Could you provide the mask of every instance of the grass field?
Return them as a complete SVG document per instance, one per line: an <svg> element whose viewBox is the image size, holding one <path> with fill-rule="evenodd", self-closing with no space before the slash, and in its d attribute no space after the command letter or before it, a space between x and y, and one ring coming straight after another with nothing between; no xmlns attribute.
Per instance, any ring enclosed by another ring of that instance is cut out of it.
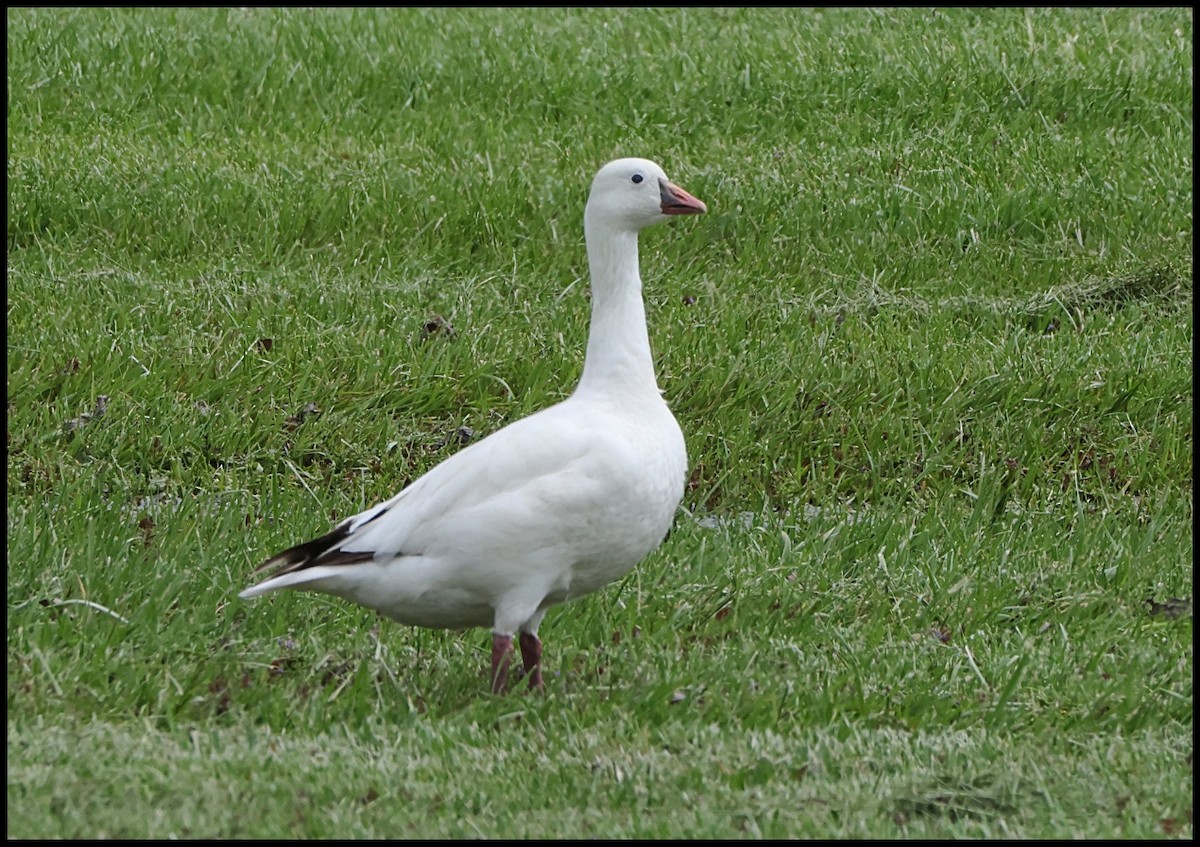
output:
<svg viewBox="0 0 1200 847"><path fill-rule="evenodd" d="M765 9L23 9L8 9L7 497L8 815L9 838L460 837L519 838L1191 838L1193 833L1193 14L1189 9L793 10ZM623 581L546 617L546 696L488 694L488 633L409 630L335 598L297 594L244 603L235 597L263 557L387 496L473 438L567 396L580 372L589 314L581 213L592 174L605 160L628 154L653 158L711 211L645 233L641 259L659 380L686 433L692 470L684 505L668 541Z"/></svg>

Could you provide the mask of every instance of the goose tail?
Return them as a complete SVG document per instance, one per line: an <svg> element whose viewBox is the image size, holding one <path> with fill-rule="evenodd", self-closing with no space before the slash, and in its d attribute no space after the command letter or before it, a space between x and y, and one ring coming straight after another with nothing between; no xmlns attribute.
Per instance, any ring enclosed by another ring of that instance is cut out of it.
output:
<svg viewBox="0 0 1200 847"><path fill-rule="evenodd" d="M239 597L245 599L256 597L278 589L319 579L329 573L327 566L337 566L372 561L375 555L370 551L347 551L339 548L351 535L351 522L347 521L327 533L314 539L290 547L270 557L257 567L254 574L269 574L262 581L241 591Z"/></svg>

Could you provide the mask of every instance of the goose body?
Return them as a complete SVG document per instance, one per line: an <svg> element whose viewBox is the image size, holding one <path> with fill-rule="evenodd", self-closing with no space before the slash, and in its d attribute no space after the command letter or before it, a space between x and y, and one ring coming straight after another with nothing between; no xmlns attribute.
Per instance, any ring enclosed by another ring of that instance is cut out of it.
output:
<svg viewBox="0 0 1200 847"><path fill-rule="evenodd" d="M657 385L646 327L636 239L641 228L674 215L706 212L704 204L668 180L659 166L645 159L620 159L603 166L594 178L584 218L592 291L592 314L583 372L576 390L564 401L517 421L458 451L389 499L339 523L330 532L271 556L260 568L268 577L239 594L249 599L284 587L324 592L370 607L406 625L455 629L492 627L492 689L504 690L514 635L531 685L541 687L541 644L536 631L548 607L594 592L627 573L665 538L683 494L687 470L685 440Z"/></svg>

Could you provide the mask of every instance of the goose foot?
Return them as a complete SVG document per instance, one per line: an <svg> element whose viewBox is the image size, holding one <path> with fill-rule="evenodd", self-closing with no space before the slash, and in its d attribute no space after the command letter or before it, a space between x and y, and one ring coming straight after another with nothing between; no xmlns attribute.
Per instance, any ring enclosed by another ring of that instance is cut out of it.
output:
<svg viewBox="0 0 1200 847"><path fill-rule="evenodd" d="M492 654L491 664L492 668L492 685L491 689L493 694L500 694L505 691L512 650L512 636L493 633Z"/></svg>
<svg viewBox="0 0 1200 847"><path fill-rule="evenodd" d="M519 636L519 644L524 672L528 678L528 682L530 689L541 691L544 687L541 669L542 647L541 642L534 633L521 632Z"/></svg>

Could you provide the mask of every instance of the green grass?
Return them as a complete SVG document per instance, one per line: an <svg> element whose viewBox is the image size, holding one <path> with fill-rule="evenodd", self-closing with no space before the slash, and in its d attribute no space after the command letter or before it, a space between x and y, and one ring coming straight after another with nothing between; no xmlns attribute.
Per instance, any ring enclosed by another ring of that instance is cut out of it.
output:
<svg viewBox="0 0 1200 847"><path fill-rule="evenodd" d="M1188 838L1192 837L1192 146L1192 11L1181 10L8 9L8 471L7 475L8 837ZM652 157L711 210L645 233L642 263L659 378L688 438L693 475L670 539L619 585L550 613L545 623L547 696L487 694L488 634L408 630L330 597L291 594L249 604L235 598L259 560L390 494L458 448L462 426L481 436L567 395L580 372L588 319L581 209L595 168L622 154Z"/></svg>

